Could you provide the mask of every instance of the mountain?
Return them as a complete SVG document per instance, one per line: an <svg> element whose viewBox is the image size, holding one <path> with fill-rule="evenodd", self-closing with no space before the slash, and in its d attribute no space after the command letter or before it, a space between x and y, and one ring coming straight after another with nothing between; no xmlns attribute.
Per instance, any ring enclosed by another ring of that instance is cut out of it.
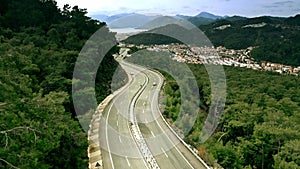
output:
<svg viewBox="0 0 300 169"><path fill-rule="evenodd" d="M291 17L287 18L284 22L289 25L300 26L300 14L296 15L295 17Z"/></svg>
<svg viewBox="0 0 300 169"><path fill-rule="evenodd" d="M181 25L184 24L185 20L177 17L167 16L163 16L159 17L147 23L140 27L138 28L145 29L152 29L164 26L171 24Z"/></svg>
<svg viewBox="0 0 300 169"><path fill-rule="evenodd" d="M184 19L188 20L188 21L197 26L204 25L206 25L215 21L215 20L220 19L227 18L227 15L226 17L224 16L225 17L215 15L207 12L201 12L201 13L195 16L191 16L181 15L180 14L176 15L177 18Z"/></svg>
<svg viewBox="0 0 300 169"><path fill-rule="evenodd" d="M110 23L111 22L117 19L127 16L134 14L135 13L122 13L118 14L109 16L104 14L99 14L91 15L91 18L98 20L102 22Z"/></svg>
<svg viewBox="0 0 300 169"><path fill-rule="evenodd" d="M153 20L160 16L150 16L139 14L132 14L128 15L115 19L107 25L111 28L135 28L140 27L149 22L152 20Z"/></svg>
<svg viewBox="0 0 300 169"><path fill-rule="evenodd" d="M97 20L108 23L109 24L111 28L122 28L129 27L133 28L140 27L148 28L153 29L151 28L160 27L156 25L160 25L164 26L161 24L157 24L157 21L155 21L155 26L151 26L152 22L148 25L142 26L145 24L159 17L159 15L155 16L150 16L141 14L131 13L120 13L122 14L118 14L110 16L102 14L100 14L92 15L91 17ZM173 18L180 19L184 19L189 21L195 25L197 26L209 24L218 19L225 19L232 21L247 19L245 17L237 16L231 16L233 17L225 16L220 16L216 15L206 12L202 12L197 15L193 16L190 16L178 14ZM158 22L165 22L164 19L163 20ZM167 23L171 23L168 20ZM162 19L161 17L160 20ZM168 24L163 24L166 25Z"/></svg>
<svg viewBox="0 0 300 169"><path fill-rule="evenodd" d="M185 15L177 14L176 17L184 19L197 18L202 18L211 19L213 20L220 19L228 17L229 16L220 16L216 15L206 12L202 12L197 15L193 16L189 16Z"/></svg>
<svg viewBox="0 0 300 169"><path fill-rule="evenodd" d="M284 18L265 16L260 17L250 18L232 21L225 19L221 19L207 25L201 25L200 28L206 35L215 46L223 46L230 49L244 49L250 46L256 47L251 54L252 57L259 61L269 61L271 62L297 66L300 65L300 32L299 23L300 15L296 15L298 16L288 18Z"/></svg>
<svg viewBox="0 0 300 169"><path fill-rule="evenodd" d="M106 22L109 23L113 21L121 18L124 17L135 14L136 13L123 13L114 15L108 17Z"/></svg>
<svg viewBox="0 0 300 169"><path fill-rule="evenodd" d="M201 13L195 16L195 17L199 17L211 19L216 20L216 19L220 19L224 18L224 17L216 15L206 12L201 12Z"/></svg>
<svg viewBox="0 0 300 169"><path fill-rule="evenodd" d="M97 14L95 15L91 15L91 18L98 20L102 22L106 22L108 20L106 19L110 17L109 16L102 14Z"/></svg>
<svg viewBox="0 0 300 169"><path fill-rule="evenodd" d="M226 17L226 21L227 20L232 22L240 20L245 20L248 18L246 17L238 16L234 15L236 16Z"/></svg>
<svg viewBox="0 0 300 169"><path fill-rule="evenodd" d="M185 43L191 45L203 46L207 46L211 45L199 30L197 27L193 26L194 27L189 27L189 24L185 25L184 26L185 22L182 23L182 25L176 24L170 24L160 27L144 32L131 36L124 40L122 41L126 43L140 45L140 44L149 45L162 44L181 43L179 44Z"/></svg>
<svg viewBox="0 0 300 169"><path fill-rule="evenodd" d="M153 29L146 32L144 32L131 36L124 40L122 41L125 43L133 44L138 45L144 44L145 45L164 44L178 43L182 43L180 41L171 37L163 35L160 33L165 32L167 35L168 33L167 32L171 33L180 34L187 31L186 29L178 25L174 24L167 24L169 25L162 26L158 28Z"/></svg>
<svg viewBox="0 0 300 169"><path fill-rule="evenodd" d="M209 24L215 21L215 20L207 18L199 17L191 17L187 19L187 20L196 26L205 25Z"/></svg>
<svg viewBox="0 0 300 169"><path fill-rule="evenodd" d="M188 19L192 17L193 16L189 16L177 14L176 17L184 19Z"/></svg>

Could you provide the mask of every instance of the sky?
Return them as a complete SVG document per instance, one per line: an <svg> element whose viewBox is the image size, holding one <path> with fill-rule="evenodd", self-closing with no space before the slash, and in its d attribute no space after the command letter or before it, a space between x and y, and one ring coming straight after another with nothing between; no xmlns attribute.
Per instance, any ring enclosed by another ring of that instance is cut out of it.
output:
<svg viewBox="0 0 300 169"><path fill-rule="evenodd" d="M236 15L250 17L261 16L265 15L272 16L283 16L281 17L293 16L300 13L300 0L56 0L59 7L63 7L64 4L69 4L72 6L78 5L81 8L86 8L89 14L90 15L103 14L108 15L112 15L122 13L131 13L131 12L147 14L151 14L174 15L179 14L193 16L198 14L203 11L212 13L218 15L224 16L225 15L231 16Z"/></svg>

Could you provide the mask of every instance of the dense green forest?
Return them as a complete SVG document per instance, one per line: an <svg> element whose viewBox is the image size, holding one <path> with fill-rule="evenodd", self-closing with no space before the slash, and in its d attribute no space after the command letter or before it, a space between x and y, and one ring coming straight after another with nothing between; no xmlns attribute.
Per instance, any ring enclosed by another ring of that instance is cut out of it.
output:
<svg viewBox="0 0 300 169"><path fill-rule="evenodd" d="M286 18L268 17L248 18L250 19L232 21L224 19L225 20L219 20L213 23L208 25L204 25L199 27L207 36L212 42L216 46L224 46L229 49L245 49L250 46L258 47L251 53L251 56L260 61L269 61L277 63L281 63L291 65L300 65L300 55L299 51L300 47L300 15L296 15L295 17ZM231 26L224 29L215 29L225 25L229 25Z"/></svg>
<svg viewBox="0 0 300 169"><path fill-rule="evenodd" d="M76 117L71 97L73 69L79 53L84 43L91 35L106 24L87 17L87 10L65 5L63 9L59 9L55 1L51 0L0 0L0 106L0 168L87 168L88 164L87 151L87 135L82 129ZM118 65L111 55L119 49L113 48L106 56L99 67L96 82L97 100L101 100L110 93L110 82L113 74ZM115 36L106 29L108 36Z"/></svg>
<svg viewBox="0 0 300 169"><path fill-rule="evenodd" d="M194 74L198 82L201 101L199 106L201 110L197 120L194 126L185 140L190 144L198 148L200 155L212 165L216 159L220 165L226 169L239 168L265 168L286 169L291 168L295 169L300 168L300 113L300 79L292 76L285 76L268 72L259 72L252 70L240 68L225 67L225 71L227 80L227 95L226 106L220 122L217 129L214 134L208 141L203 144L199 143L199 137L210 103L210 88L209 79L203 65L189 65ZM167 80L167 84L164 89L167 99L166 107L163 115L171 120L175 120L180 109L180 99L179 88L174 80L166 74Z"/></svg>
<svg viewBox="0 0 300 169"><path fill-rule="evenodd" d="M152 33L139 33L141 34L133 35L124 40L123 42L130 44L141 45L156 45L166 44L175 43L181 43L180 41L170 37L163 35L156 34Z"/></svg>

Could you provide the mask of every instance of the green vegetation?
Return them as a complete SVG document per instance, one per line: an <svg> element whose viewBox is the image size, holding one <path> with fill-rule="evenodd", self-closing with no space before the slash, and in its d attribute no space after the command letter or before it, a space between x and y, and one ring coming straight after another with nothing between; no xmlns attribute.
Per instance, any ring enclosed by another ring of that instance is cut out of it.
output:
<svg viewBox="0 0 300 169"><path fill-rule="evenodd" d="M258 47L251 52L251 56L260 61L269 61L277 63L281 63L291 65L300 65L300 55L299 51L300 47L300 30L299 32L300 15L289 18L264 17L254 18L244 20L230 21L225 19L217 21L211 24L200 27L215 46L224 46L229 49L245 49L250 46ZM229 25L231 26L223 30L215 29L224 25ZM255 25L256 24L261 24L263 23L267 24L263 26ZM257 27L250 27L252 26L259 26Z"/></svg>
<svg viewBox="0 0 300 169"><path fill-rule="evenodd" d="M260 72L241 68L225 67L227 79L227 95L226 106L220 122L217 129L211 138L206 142L202 144L199 141L199 137L210 103L210 83L204 65L190 65L190 67L196 77L201 98L199 106L200 112L194 126L185 140L190 144L198 148L200 155L207 161L213 165L215 158L222 167L227 169L238 168L273 168L277 169L294 168L300 168L300 146L300 120L300 79L297 77L280 75L275 73L267 72ZM166 85L164 88L164 92L167 97L166 106L164 114L170 121L174 121L178 115L180 104L180 95L179 88L175 81L170 76L165 74L166 80Z"/></svg>
<svg viewBox="0 0 300 169"><path fill-rule="evenodd" d="M76 6L72 7L66 5L63 10L58 9L54 0L0 0L1 4L0 9L0 112L0 168L87 168L88 164L87 153L87 138L86 134L79 125L73 106L71 96L73 70L78 55L85 41L96 31L105 25L86 16L87 11ZM110 82L113 74L118 65L111 55L119 49L113 48L105 58L98 70L96 89L98 102L110 93ZM107 31L107 36L115 36Z"/></svg>
<svg viewBox="0 0 300 169"><path fill-rule="evenodd" d="M158 44L156 45L166 44L177 43L181 43L180 41L170 37L163 35L161 35L153 33L139 33L141 34L134 35L129 37L122 42L124 42L129 44L142 45L153 45Z"/></svg>

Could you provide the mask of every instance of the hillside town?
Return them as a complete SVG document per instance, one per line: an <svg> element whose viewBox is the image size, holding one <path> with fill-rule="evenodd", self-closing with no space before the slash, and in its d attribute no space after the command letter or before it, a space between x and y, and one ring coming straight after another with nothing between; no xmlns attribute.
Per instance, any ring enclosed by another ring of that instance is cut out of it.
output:
<svg viewBox="0 0 300 169"><path fill-rule="evenodd" d="M152 51L163 51L170 52L173 60L180 62L194 64L212 64L228 66L240 67L252 69L257 70L271 71L276 72L282 74L287 74L292 75L299 76L300 72L300 66L296 67L281 64L277 63L265 62L266 61L261 62L257 62L254 58L251 58L250 54L254 47L250 47L246 49L239 50L227 49L221 46L217 47L190 47L186 45L180 44L170 44L168 45L153 45L149 46L143 45L136 46L137 48L142 49L146 49ZM120 44L121 47L133 47L136 45L126 44Z"/></svg>

